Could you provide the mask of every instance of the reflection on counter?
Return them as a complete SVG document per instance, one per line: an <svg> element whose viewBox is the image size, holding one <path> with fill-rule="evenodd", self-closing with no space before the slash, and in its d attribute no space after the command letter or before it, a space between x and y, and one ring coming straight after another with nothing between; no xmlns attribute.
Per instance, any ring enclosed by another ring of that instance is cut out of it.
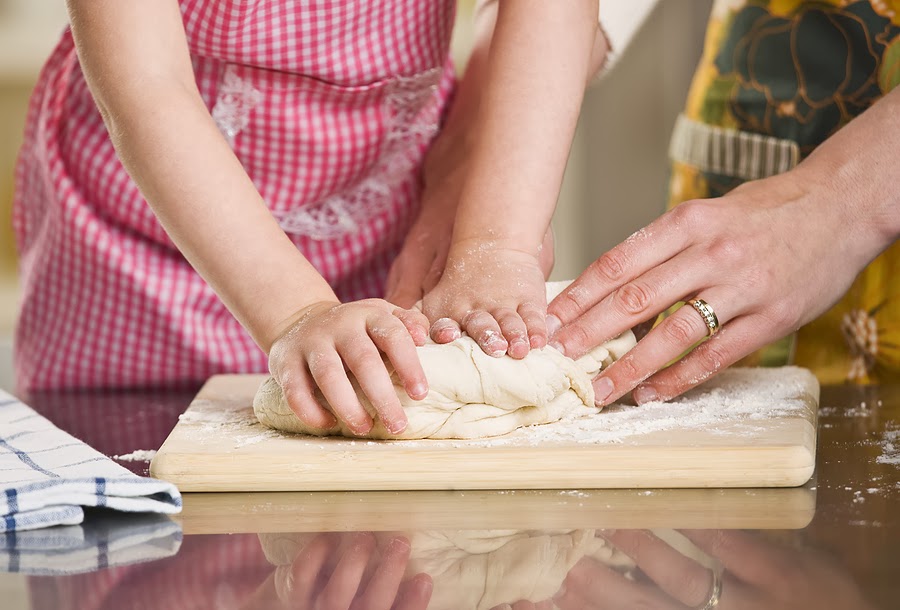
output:
<svg viewBox="0 0 900 610"><path fill-rule="evenodd" d="M156 514L126 514L98 509L87 510L85 520L82 524L22 531L10 530L4 534L4 542L0 546L0 572L14 572L36 575L72 575L135 563L148 562L175 555L179 550L182 540L181 527L167 516Z"/></svg>
<svg viewBox="0 0 900 610"><path fill-rule="evenodd" d="M758 532L734 530L463 530L421 531L338 532L195 536L186 539L178 556L167 559L84 574L30 578L33 609L156 608L274 609L385 610L503 609L530 610L609 608L731 608L768 610L773 608L872 609L854 579L823 552Z"/></svg>

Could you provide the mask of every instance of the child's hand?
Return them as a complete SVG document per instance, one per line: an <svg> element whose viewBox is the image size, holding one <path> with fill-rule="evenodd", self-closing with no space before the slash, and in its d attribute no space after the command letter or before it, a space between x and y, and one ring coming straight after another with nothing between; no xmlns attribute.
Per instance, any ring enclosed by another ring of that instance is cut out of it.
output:
<svg viewBox="0 0 900 610"><path fill-rule="evenodd" d="M506 246L500 246L488 241L468 241L455 244L451 247L445 271L439 283L423 298L423 311L432 323L431 336L435 342L446 343L458 338L463 331L473 338L487 354L498 357L506 353L515 358L524 358L531 348L541 348L547 344L545 278L538 256Z"/></svg>
<svg viewBox="0 0 900 610"><path fill-rule="evenodd" d="M408 422L394 389L390 374L382 357L382 352L394 368L408 395L415 400L423 399L428 391L427 382L414 346L423 344L427 336L428 322L420 312L399 309L383 300L371 299L344 304L328 301L316 303L301 310L296 320L273 344L269 358L270 371L283 390L289 406L303 422L312 427L326 429L336 425L335 417L345 422L354 433L364 436L373 426L373 420L360 403L349 379L348 372L354 376L387 430L395 434L402 433ZM317 387L330 405L332 413L321 406L314 395Z"/></svg>

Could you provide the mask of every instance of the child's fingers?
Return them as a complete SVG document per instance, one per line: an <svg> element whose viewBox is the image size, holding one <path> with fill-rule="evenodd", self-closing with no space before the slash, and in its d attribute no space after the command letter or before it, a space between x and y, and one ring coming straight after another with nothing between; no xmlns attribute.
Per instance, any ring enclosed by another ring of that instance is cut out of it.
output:
<svg viewBox="0 0 900 610"><path fill-rule="evenodd" d="M318 578L334 547L335 541L331 534L319 534L308 543L293 561L289 571L282 572L287 578L276 580L276 587L279 598L285 603L304 604L314 597Z"/></svg>
<svg viewBox="0 0 900 610"><path fill-rule="evenodd" d="M433 341L437 343L448 343L460 338L462 332L460 326L454 319L444 317L437 320L431 327L430 334Z"/></svg>
<svg viewBox="0 0 900 610"><path fill-rule="evenodd" d="M427 317L420 311L416 309L407 309L397 308L393 310L393 315L403 323L414 342L418 346L424 345L428 337L429 329L429 322Z"/></svg>
<svg viewBox="0 0 900 610"><path fill-rule="evenodd" d="M547 345L549 334L546 321L546 312L533 305L524 304L519 307L518 312L525 324L528 334L531 349L540 349Z"/></svg>
<svg viewBox="0 0 900 610"><path fill-rule="evenodd" d="M410 398L417 400L423 399L428 394L428 386L426 377L417 353L416 347L406 329L393 318L388 318L387 322L374 323L369 326L369 334L376 346L386 355L393 366L403 386Z"/></svg>
<svg viewBox="0 0 900 610"><path fill-rule="evenodd" d="M328 582L323 589L317 600L316 608L349 608L359 589L360 583L376 544L375 538L370 532L357 533L355 539L349 548L345 551Z"/></svg>
<svg viewBox="0 0 900 610"><path fill-rule="evenodd" d="M358 338L349 345L339 347L341 355L385 427L391 434L399 434L405 429L408 421L386 367L378 350L372 340ZM400 329L402 333L406 334L405 329ZM414 350L410 340L409 346Z"/></svg>
<svg viewBox="0 0 900 610"><path fill-rule="evenodd" d="M392 607L392 610L426 610L433 592L433 579L428 575L423 573L415 576L411 579L402 583L395 603Z"/></svg>
<svg viewBox="0 0 900 610"><path fill-rule="evenodd" d="M529 340L526 325L522 318L513 309L497 309L493 314L499 325L502 333L508 343L508 348L507 353L512 357L518 359L524 358L529 353Z"/></svg>
<svg viewBox="0 0 900 610"><path fill-rule="evenodd" d="M279 382L289 407L302 422L314 428L326 430L334 427L337 421L333 415L316 400L314 384L305 366L301 364L296 371L280 380Z"/></svg>
<svg viewBox="0 0 900 610"><path fill-rule="evenodd" d="M355 600L351 610L386 610L394 603L409 559L410 551L410 544L408 540L402 537L397 537L390 542L372 576L365 588L364 594Z"/></svg>
<svg viewBox="0 0 900 610"><path fill-rule="evenodd" d="M463 329L489 356L498 357L505 355L509 345L502 332L497 320L487 311L477 310L468 314L463 321Z"/></svg>
<svg viewBox="0 0 900 610"><path fill-rule="evenodd" d="M370 431L373 425L372 419L361 405L344 369L343 363L337 352L332 349L310 354L308 358L309 368L315 382L328 402L335 415L345 422L354 434L363 435Z"/></svg>

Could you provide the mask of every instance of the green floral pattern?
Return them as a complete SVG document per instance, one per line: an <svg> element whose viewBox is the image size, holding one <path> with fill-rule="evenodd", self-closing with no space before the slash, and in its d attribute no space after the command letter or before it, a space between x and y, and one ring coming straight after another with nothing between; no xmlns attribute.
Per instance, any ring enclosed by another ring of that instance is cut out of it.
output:
<svg viewBox="0 0 900 610"><path fill-rule="evenodd" d="M713 125L797 141L804 156L900 83L900 0L716 0L707 33L705 49L692 84L685 113L692 119ZM900 378L900 244L895 244L866 268L841 302L797 333L793 345L783 341L749 357L743 364L784 364L792 350L794 363L812 368L822 381L864 383ZM670 188L670 207L690 199L722 196L743 182L739 178L708 173L682 163L674 163Z"/></svg>

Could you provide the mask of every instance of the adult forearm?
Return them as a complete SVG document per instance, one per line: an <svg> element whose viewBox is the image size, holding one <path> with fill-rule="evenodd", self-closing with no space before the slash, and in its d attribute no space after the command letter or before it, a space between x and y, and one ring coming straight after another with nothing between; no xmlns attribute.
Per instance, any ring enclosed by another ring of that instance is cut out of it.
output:
<svg viewBox="0 0 900 610"><path fill-rule="evenodd" d="M846 228L853 236L853 249L861 258L861 265L866 263L900 238L900 119L900 88L896 88L882 99L830 138L793 171L799 183L843 214Z"/></svg>

